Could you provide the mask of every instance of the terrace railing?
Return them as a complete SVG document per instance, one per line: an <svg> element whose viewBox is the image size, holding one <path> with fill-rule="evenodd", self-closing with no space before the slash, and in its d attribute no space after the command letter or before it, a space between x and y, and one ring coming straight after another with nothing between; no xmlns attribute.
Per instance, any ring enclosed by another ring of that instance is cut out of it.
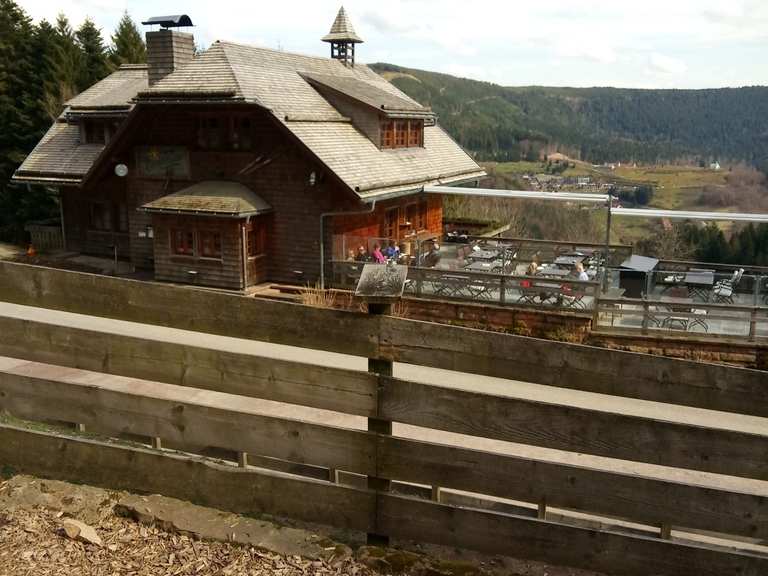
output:
<svg viewBox="0 0 768 576"><path fill-rule="evenodd" d="M717 304L697 301L683 302L664 300L650 300L623 298L618 299L599 298L597 305L592 329L614 331L633 331L645 334L685 335L730 338L752 341L768 339L768 307L741 306L728 304Z"/></svg>
<svg viewBox="0 0 768 576"><path fill-rule="evenodd" d="M446 270L431 268L409 267L405 291L405 295L421 298L459 300L486 304L507 305L576 311L592 310L600 288L599 282L587 282L570 279L559 279L540 276L517 276L460 270ZM333 284L336 288L354 290L360 277L364 264L357 262L332 262Z"/></svg>

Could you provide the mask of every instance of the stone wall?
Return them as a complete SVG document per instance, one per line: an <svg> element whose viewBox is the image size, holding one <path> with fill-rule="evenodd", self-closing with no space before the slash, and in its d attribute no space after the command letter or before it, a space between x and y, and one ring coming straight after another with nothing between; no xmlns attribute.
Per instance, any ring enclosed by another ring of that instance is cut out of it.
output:
<svg viewBox="0 0 768 576"><path fill-rule="evenodd" d="M590 345L612 349L642 353L696 361L721 363L755 369L768 370L768 344L752 343L721 339L697 339L669 337L591 333L584 342Z"/></svg>

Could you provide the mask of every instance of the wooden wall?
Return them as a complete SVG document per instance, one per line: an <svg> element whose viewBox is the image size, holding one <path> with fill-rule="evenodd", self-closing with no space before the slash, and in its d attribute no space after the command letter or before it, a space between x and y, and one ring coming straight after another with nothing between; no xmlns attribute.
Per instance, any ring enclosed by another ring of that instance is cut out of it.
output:
<svg viewBox="0 0 768 576"><path fill-rule="evenodd" d="M128 231L121 232L117 228L116 211L119 205L125 205L130 217L130 209L127 205L127 197L126 182L111 174L99 184L84 194L82 190L72 187L65 187L61 189L61 194L67 250L78 251L90 254L112 257L114 253L112 246L117 245L119 257L128 257L130 248L130 236ZM112 230L94 230L91 224L91 206L92 202L102 202L111 206L113 211L112 218Z"/></svg>
<svg viewBox="0 0 768 576"><path fill-rule="evenodd" d="M234 289L243 289L243 266L241 224L240 220L204 217L180 216L153 214L154 234L155 276L157 280ZM193 231L218 231L222 236L222 259L176 255L171 252L171 230L176 228Z"/></svg>
<svg viewBox="0 0 768 576"><path fill-rule="evenodd" d="M124 236L123 251L137 268L151 269L155 264L153 240L145 235L152 222L150 215L136 210L144 204L203 180L226 180L242 182L274 208L274 220L269 239L270 257L262 264L270 281L293 283L314 283L320 276L320 217L324 212L364 210L366 206L318 163L263 111L254 110L248 113L253 127L253 147L246 151L203 149L198 142L196 128L199 116L214 113L224 117L230 114L243 113L243 108L207 106L203 107L157 106L140 109L124 136L86 189L74 191L66 208L81 219L88 216L86 199L108 192L123 195L127 202L129 215L129 234ZM137 146L184 146L189 152L189 175L174 177L146 177L139 173L135 156ZM330 247L332 234L345 233L373 236L380 235L386 207L412 203L413 196L381 204L373 216L341 219L326 231L326 247ZM442 230L442 211L440 197L429 196L429 230L439 235ZM112 171L117 162L129 166L129 175L123 180L114 178ZM96 253L98 246L80 241L72 249ZM78 240L77 223L72 219L66 232ZM310 175L315 172L316 183L310 186Z"/></svg>

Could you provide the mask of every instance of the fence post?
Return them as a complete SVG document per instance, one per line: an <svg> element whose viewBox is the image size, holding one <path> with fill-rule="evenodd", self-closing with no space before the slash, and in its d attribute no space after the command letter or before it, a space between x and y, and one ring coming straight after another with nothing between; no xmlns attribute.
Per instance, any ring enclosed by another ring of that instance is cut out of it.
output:
<svg viewBox="0 0 768 576"><path fill-rule="evenodd" d="M643 307L642 330L642 334L648 334L648 325L649 305L647 301L643 301Z"/></svg>
<svg viewBox="0 0 768 576"><path fill-rule="evenodd" d="M385 390L382 377L386 378L393 376L393 361L376 357L368 359L368 372L374 373L379 376L379 383L377 393L377 404L376 413L378 416L381 403L381 397ZM380 435L392 435L392 422L373 417L368 419L368 431ZM390 492L391 480L369 475L367 482L368 489L380 492ZM369 302L367 306L369 315L387 315L391 314L391 303L377 303ZM367 541L368 545L385 546L389 545L389 536L375 532L367 533ZM376 495L376 505L374 531L378 526L378 495ZM378 454L373 455L376 460L374 467L378 471Z"/></svg>
<svg viewBox="0 0 768 576"><path fill-rule="evenodd" d="M749 342L754 342L756 338L757 318L758 308L753 308L750 314L749 337Z"/></svg>

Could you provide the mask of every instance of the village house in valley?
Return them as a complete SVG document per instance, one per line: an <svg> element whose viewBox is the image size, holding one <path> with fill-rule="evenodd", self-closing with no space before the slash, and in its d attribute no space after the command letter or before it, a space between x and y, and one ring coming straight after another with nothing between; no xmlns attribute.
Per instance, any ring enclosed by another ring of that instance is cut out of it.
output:
<svg viewBox="0 0 768 576"><path fill-rule="evenodd" d="M193 36L176 28L192 24L187 16L155 18L147 22L161 27L147 33L148 64L126 65L68 102L65 110L15 174L14 181L56 187L60 196L66 250L98 255L118 254L139 269L153 270L157 280L242 290L265 281L297 283L315 282L321 275L321 263L339 257L339 238L377 238L408 242L442 234L441 196L423 194L423 186L474 182L485 173L443 130L431 110L416 103L368 67L355 62L355 44L361 42L342 8L329 34L322 39L331 44L331 58L313 57L220 41L196 55Z"/></svg>

